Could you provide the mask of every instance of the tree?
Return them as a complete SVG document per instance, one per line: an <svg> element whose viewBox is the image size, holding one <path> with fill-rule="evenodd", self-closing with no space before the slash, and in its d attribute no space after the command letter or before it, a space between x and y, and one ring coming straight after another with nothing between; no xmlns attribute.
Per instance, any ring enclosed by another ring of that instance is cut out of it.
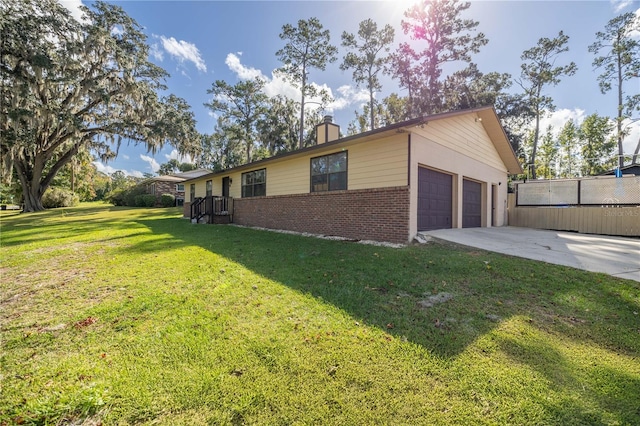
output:
<svg viewBox="0 0 640 426"><path fill-rule="evenodd" d="M298 108L296 102L281 95L278 95L269 99L267 103L268 107L266 112L258 121L256 126L261 139L261 144L267 151L269 156L275 155L281 152L294 151L298 145L298 128L299 122L297 118L298 112Z"/></svg>
<svg viewBox="0 0 640 426"><path fill-rule="evenodd" d="M176 159L171 159L166 163L164 163L160 165L158 172L159 175L169 175L177 172L179 169L180 162Z"/></svg>
<svg viewBox="0 0 640 426"><path fill-rule="evenodd" d="M555 108L552 98L544 94L544 89L548 86L556 86L561 80L561 76L572 76L578 69L574 62L561 66L556 66L556 62L559 55L569 50L567 45L569 37L560 31L557 37L552 39L546 38L540 38L536 46L523 52L520 58L524 61L521 65L521 79L517 82L523 89L535 119L535 123L530 163L535 164L540 131L540 120L546 112L552 112ZM531 177L535 180L536 176L534 167Z"/></svg>
<svg viewBox="0 0 640 426"><path fill-rule="evenodd" d="M389 51L394 39L394 29L388 24L379 31L377 25L371 18L360 22L358 34L359 42L354 34L343 32L342 37L342 46L354 50L346 54L339 69L346 71L353 68L353 78L357 85L364 84L369 93L370 130L375 129L375 93L381 90L382 86L378 77L379 73L384 72L386 64L390 61L390 55L385 55Z"/></svg>
<svg viewBox="0 0 640 426"><path fill-rule="evenodd" d="M144 144L152 152L167 142L174 144L180 152L188 152L194 147L195 123L192 112L183 100L172 95L160 98L158 91L166 89L162 83L167 73L148 61L146 38L138 24L119 7L101 2L94 3L91 9L83 7L86 20L78 22L55 0L23 0L16 2L3 2L1 15L0 60L0 97L2 142L0 149L4 164L12 164L22 185L25 211L43 210L42 196L58 172L83 149L89 149L105 161L115 156L122 139Z"/></svg>
<svg viewBox="0 0 640 426"><path fill-rule="evenodd" d="M509 96L505 91L512 86L512 78L510 74L504 73L493 72L485 74L479 71L476 64L470 63L468 67L452 74L445 79L443 85L443 95L444 109L448 111L466 109L490 105L502 105Z"/></svg>
<svg viewBox="0 0 640 426"><path fill-rule="evenodd" d="M256 131L256 124L266 111L266 102L268 98L262 91L264 87L264 80L257 79L241 81L232 86L221 80L216 80L207 92L213 95L212 102L203 104L214 112L221 112L231 124L236 138L244 144L246 164L252 161L252 152L257 138ZM227 125L227 129L232 128Z"/></svg>
<svg viewBox="0 0 640 426"><path fill-rule="evenodd" d="M305 100L307 95L312 96L317 95L318 91L309 82L309 71L313 68L325 71L327 63L334 62L337 58L337 48L330 44L330 30L325 30L317 18L313 17L307 20L299 20L297 27L287 24L282 27L280 38L286 42L285 46L276 52L277 58L285 64L278 70L285 78L301 90L299 139L299 147L302 148L304 140L305 118Z"/></svg>
<svg viewBox="0 0 640 426"><path fill-rule="evenodd" d="M579 170L578 167L577 149L579 140L579 129L574 120L569 120L564 125L558 137L558 145L562 151L560 159L561 166L560 169L560 177L569 178L577 176Z"/></svg>
<svg viewBox="0 0 640 426"><path fill-rule="evenodd" d="M623 122L626 118L630 118L633 111L640 110L640 94L638 94L638 79L640 75L640 40L632 35L640 32L640 18L633 13L629 12L616 17L610 20L605 27L605 31L596 33L597 41L590 45L588 51L597 55L604 51L604 55L595 57L593 65L604 70L598 77L600 90L604 94L611 90L614 84L617 90L617 104L616 129L618 153L618 167L624 167L624 159L623 140L626 135L623 126ZM636 90L633 95L626 95L624 86L627 81L631 81Z"/></svg>
<svg viewBox="0 0 640 426"><path fill-rule="evenodd" d="M66 189L78 195L80 201L91 201L95 199L96 195L96 181L98 174L96 166L93 163L94 158L86 147L82 147L76 156L73 157L56 175L52 181L51 186Z"/></svg>
<svg viewBox="0 0 640 426"><path fill-rule="evenodd" d="M158 172L159 175L169 175L180 172L184 172L197 169L196 165L191 163L185 162L181 162L176 159L171 159L166 163L160 165Z"/></svg>
<svg viewBox="0 0 640 426"><path fill-rule="evenodd" d="M612 161L616 143L615 140L609 136L613 126L609 118L605 117L601 117L594 113L586 117L580 127L580 136L582 147L582 172L583 176L588 176L597 174L605 171L615 165L616 161Z"/></svg>
<svg viewBox="0 0 640 426"><path fill-rule="evenodd" d="M219 116L213 135L201 135L201 152L198 163L199 167L207 168L215 171L219 171L238 166L243 163L243 148L235 134L234 125L224 116Z"/></svg>
<svg viewBox="0 0 640 426"><path fill-rule="evenodd" d="M393 56L393 76L400 79L400 86L409 90L410 112L412 116L419 114L432 114L442 110L442 83L441 78L444 65L458 62L471 63L471 54L479 52L481 47L489 43L483 33L474 34L479 23L470 19L463 19L460 15L470 7L469 1L460 3L456 0L437 0L429 1L423 0L405 12L406 20L401 21L404 34L409 34L412 40L421 41L424 47L421 51L416 51L410 42L401 43L398 50Z"/></svg>
<svg viewBox="0 0 640 426"><path fill-rule="evenodd" d="M546 179L552 179L556 177L555 163L557 158L558 150L557 142L553 134L553 130L552 126L548 126L546 132L542 138L542 142L540 146L540 154L537 159L536 168L536 174L545 178Z"/></svg>

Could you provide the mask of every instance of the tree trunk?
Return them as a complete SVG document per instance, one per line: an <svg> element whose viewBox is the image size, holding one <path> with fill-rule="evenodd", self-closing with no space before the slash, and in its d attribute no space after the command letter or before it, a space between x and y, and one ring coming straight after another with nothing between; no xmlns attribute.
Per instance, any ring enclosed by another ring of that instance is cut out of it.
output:
<svg viewBox="0 0 640 426"><path fill-rule="evenodd" d="M303 64L302 74L301 97L300 125L299 136L299 149L303 148L304 128L304 114L305 102L306 80L306 64Z"/></svg>
<svg viewBox="0 0 640 426"><path fill-rule="evenodd" d="M42 194L39 193L39 188L35 188L30 186L25 189L23 185L23 195L24 205L23 212L34 212L41 211L45 210L42 203Z"/></svg>
<svg viewBox="0 0 640 426"><path fill-rule="evenodd" d="M539 136L540 116L540 111L536 115L536 121L534 133L534 139L533 143L531 159L530 160L531 174L530 179L536 179L536 166L535 161L537 152L537 148Z"/></svg>
<svg viewBox="0 0 640 426"><path fill-rule="evenodd" d="M636 164L638 157L640 153L640 137L639 139L633 155L631 164Z"/></svg>
<svg viewBox="0 0 640 426"><path fill-rule="evenodd" d="M375 129L374 110L374 97L373 90L370 83L369 87L370 95L370 130L374 130Z"/></svg>
<svg viewBox="0 0 640 426"><path fill-rule="evenodd" d="M618 51L617 56L618 56L617 65L618 90L617 123L617 134L618 156L618 167L621 168L624 166L624 155L623 142L622 127L623 105L623 91L622 84L623 80L622 69L622 52ZM621 41L621 35L619 32L616 43L620 46Z"/></svg>

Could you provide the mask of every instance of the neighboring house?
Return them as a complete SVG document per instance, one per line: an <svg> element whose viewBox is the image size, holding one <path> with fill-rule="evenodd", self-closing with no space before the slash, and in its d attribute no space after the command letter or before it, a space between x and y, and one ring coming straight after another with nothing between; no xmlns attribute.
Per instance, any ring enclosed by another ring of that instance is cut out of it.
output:
<svg viewBox="0 0 640 426"><path fill-rule="evenodd" d="M328 116L317 128L318 141L316 145L230 169L201 176L184 182L189 193L185 202L184 215L198 220L204 215L230 215L236 224L344 237L352 239L408 243L421 231L448 228L506 226L508 175L523 173L493 107L485 107L434 115L407 121L349 137L339 138L339 129Z"/></svg>
<svg viewBox="0 0 640 426"><path fill-rule="evenodd" d="M638 163L629 164L629 165L621 167L620 169L621 175L631 175L640 176L640 164ZM600 175L616 175L617 168L603 173Z"/></svg>
<svg viewBox="0 0 640 426"><path fill-rule="evenodd" d="M158 202L163 194L170 194L175 197L177 206L183 205L185 198L185 189L184 182L189 179L197 178L197 177L211 173L211 171L206 169L198 169L195 170L168 175L154 177L143 180L139 185L144 186L146 193L156 195Z"/></svg>

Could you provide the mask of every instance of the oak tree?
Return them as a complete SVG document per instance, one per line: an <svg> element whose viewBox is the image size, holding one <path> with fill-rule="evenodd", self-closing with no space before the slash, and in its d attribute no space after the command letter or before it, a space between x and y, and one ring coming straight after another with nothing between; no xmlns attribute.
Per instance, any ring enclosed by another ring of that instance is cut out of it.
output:
<svg viewBox="0 0 640 426"><path fill-rule="evenodd" d="M42 196L58 172L83 149L88 149L103 160L114 158L123 140L143 144L152 152L170 142L182 153L191 152L196 133L193 115L185 101L172 95L161 96L166 72L149 61L146 38L139 25L118 6L100 2L93 3L91 8L83 7L85 19L79 22L56 0L21 0L0 3L0 27L2 31L0 39L0 63L1 153L4 167L14 167L22 187L25 211L43 210Z"/></svg>

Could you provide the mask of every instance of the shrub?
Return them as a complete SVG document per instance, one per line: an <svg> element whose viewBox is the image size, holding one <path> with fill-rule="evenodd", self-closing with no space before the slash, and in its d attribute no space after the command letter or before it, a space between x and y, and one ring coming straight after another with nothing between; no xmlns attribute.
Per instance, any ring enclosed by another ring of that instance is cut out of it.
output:
<svg viewBox="0 0 640 426"><path fill-rule="evenodd" d="M171 207L175 206L175 196L171 194L162 194L161 199L161 205L164 207Z"/></svg>
<svg viewBox="0 0 640 426"><path fill-rule="evenodd" d="M138 197L145 194L145 188L139 186L135 186L125 191L125 195L124 198L126 206L133 207L143 207L144 205L141 200L139 202Z"/></svg>
<svg viewBox="0 0 640 426"><path fill-rule="evenodd" d="M51 187L43 194L42 201L43 207L47 208L70 207L77 205L79 203L79 199L78 195L68 190L63 189L61 188Z"/></svg>
<svg viewBox="0 0 640 426"><path fill-rule="evenodd" d="M142 207L154 207L156 203L156 196L151 194L145 194L143 195L142 196L142 203L143 203Z"/></svg>
<svg viewBox="0 0 640 426"><path fill-rule="evenodd" d="M106 198L109 202L116 206L125 206L126 204L126 191L121 189L117 189L119 190L115 190L109 194Z"/></svg>

